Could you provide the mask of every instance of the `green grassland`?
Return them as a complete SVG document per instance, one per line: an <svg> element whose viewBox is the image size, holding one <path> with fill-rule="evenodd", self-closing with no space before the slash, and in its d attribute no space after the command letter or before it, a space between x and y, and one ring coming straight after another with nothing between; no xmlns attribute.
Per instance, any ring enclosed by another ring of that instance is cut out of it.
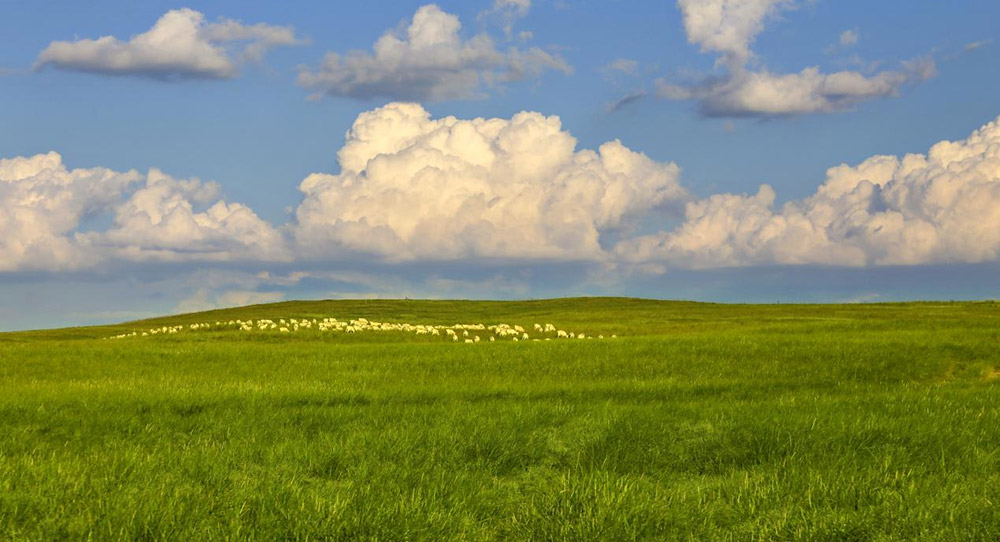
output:
<svg viewBox="0 0 1000 542"><path fill-rule="evenodd" d="M923 303L855 305L724 305L603 298L523 302L401 301L331 301L279 303L100 327L0 334L0 539L29 540L820 540L998 540L1000 522L1000 305L992 303ZM329 317L432 324L552 323L561 329L619 338L466 344L399 332L359 333L201 331L106 341L108 336L152 327L236 319Z"/></svg>

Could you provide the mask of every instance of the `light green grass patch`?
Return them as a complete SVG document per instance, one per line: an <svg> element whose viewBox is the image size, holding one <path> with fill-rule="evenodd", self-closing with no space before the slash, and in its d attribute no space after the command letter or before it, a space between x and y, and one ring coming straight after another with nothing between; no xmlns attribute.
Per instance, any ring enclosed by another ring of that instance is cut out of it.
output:
<svg viewBox="0 0 1000 542"><path fill-rule="evenodd" d="M523 302L369 301L290 302L93 328L0 334L0 539L297 540L628 540L992 540L1000 530L1000 379L1000 306L990 303L842 305L721 305L596 298ZM109 341L101 338L142 328L241 318L321 318L327 316L416 323L546 323L591 334L620 335L614 340L455 344L402 333L364 334L197 332Z"/></svg>

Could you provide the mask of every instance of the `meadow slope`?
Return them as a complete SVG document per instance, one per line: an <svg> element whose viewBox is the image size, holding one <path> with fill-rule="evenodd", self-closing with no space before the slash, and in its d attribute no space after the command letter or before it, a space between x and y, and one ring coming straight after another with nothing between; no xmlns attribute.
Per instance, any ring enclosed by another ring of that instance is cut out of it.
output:
<svg viewBox="0 0 1000 542"><path fill-rule="evenodd" d="M1000 305L992 302L837 305L724 305L611 298L582 298L519 302L425 301L324 301L269 304L105 326L0 334L0 539L23 540L495 540L993 540L1000 529ZM400 332L363 332L188 330L191 323L235 320L326 317L428 324L545 324L606 339L465 343ZM186 326L180 333L109 340L114 335L175 325Z"/></svg>

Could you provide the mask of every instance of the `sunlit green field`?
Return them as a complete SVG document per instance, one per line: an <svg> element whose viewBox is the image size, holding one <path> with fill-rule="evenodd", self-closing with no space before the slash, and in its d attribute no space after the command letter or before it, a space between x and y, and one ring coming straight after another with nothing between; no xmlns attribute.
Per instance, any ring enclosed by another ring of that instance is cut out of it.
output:
<svg viewBox="0 0 1000 542"><path fill-rule="evenodd" d="M108 327L0 334L0 540L350 540L997 540L1000 524L1000 305L992 303L928 303L860 305L720 305L603 298L528 302L362 301L293 302L189 315ZM199 331L111 340L104 337L161 326L227 319L362 317L399 323L551 324L606 339L465 343L399 332L364 333Z"/></svg>

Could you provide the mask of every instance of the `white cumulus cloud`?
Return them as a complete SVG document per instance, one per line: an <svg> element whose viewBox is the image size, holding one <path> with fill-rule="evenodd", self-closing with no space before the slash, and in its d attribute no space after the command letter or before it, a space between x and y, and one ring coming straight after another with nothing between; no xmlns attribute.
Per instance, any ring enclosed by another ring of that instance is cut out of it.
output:
<svg viewBox="0 0 1000 542"><path fill-rule="evenodd" d="M457 16L445 12L432 3L418 8L404 34L388 31L374 44L372 52L354 51L344 54L329 52L316 69L303 68L298 75L298 83L302 86L328 95L364 99L380 98L412 100L439 100L475 98L483 95L484 87L535 77L548 70L571 71L567 63L559 56L534 47L523 50L513 47L499 50L485 32L463 41L460 35L461 24Z"/></svg>
<svg viewBox="0 0 1000 542"><path fill-rule="evenodd" d="M776 116L841 111L863 102L878 98L896 96L904 85L926 79L936 74L935 63L928 58L904 63L903 70L882 72L869 76L856 71L840 71L832 73L823 73L816 67L807 68L798 73L781 75L763 71L737 70L720 79L714 79L695 85L679 85L658 81L657 95L675 100L700 100L700 112L708 116Z"/></svg>
<svg viewBox="0 0 1000 542"><path fill-rule="evenodd" d="M577 149L575 138L561 126L559 118L526 111L509 118L433 118L420 104L394 103L358 115L338 154L339 174L315 173L301 181L302 199L291 222L279 226L268 223L244 205L224 201L217 183L174 178L157 170L120 172L105 168L69 169L57 152L0 160L0 273L35 270L64 271L127 262L240 262L251 265L287 262L306 263L301 275L288 275L292 283L330 265L350 264L377 270L384 264L427 262L452 266L557 265L577 267L582 261L615 269L623 262L642 270L780 265L868 266L1000 262L1000 117L962 140L937 142L926 154L872 157L858 164L834 166L812 196L778 205L775 190L764 184L753 194L720 194L693 200L679 183L679 166L653 160L613 140L595 149ZM663 210L686 204L679 226L650 235L633 234ZM257 283L227 289L255 292Z"/></svg>
<svg viewBox="0 0 1000 542"><path fill-rule="evenodd" d="M700 45L702 52L713 52L722 53L724 62L734 65L743 65L752 55L750 46L757 36L764 28L767 20L776 16L782 11L793 8L797 0L678 0L677 4L682 13L684 27L690 43Z"/></svg>
<svg viewBox="0 0 1000 542"><path fill-rule="evenodd" d="M138 172L132 171L122 173L103 168L69 170L62 164L62 157L57 153L52 152L29 157L18 157L0 160L0 272L27 269L61 270L84 266L95 261L95 255L83 249L75 242L74 233L81 220L86 216L106 212L129 186L139 181L141 176Z"/></svg>
<svg viewBox="0 0 1000 542"><path fill-rule="evenodd" d="M253 260L273 261L288 258L283 239L273 227L260 219L248 207L218 199L219 185L192 180L176 180L154 169L145 176L136 171L120 172L105 168L68 169L57 152L0 160L0 272L40 269L54 271L88 268L109 261L124 259L139 261L154 260L188 261ZM85 231L85 219L112 216L112 226L102 231Z"/></svg>
<svg viewBox="0 0 1000 542"><path fill-rule="evenodd" d="M559 119L525 111L509 119L431 119L428 112L417 104L394 103L358 116L339 155L340 175L312 174L300 184L304 199L297 210L296 240L306 251L320 255L343 249L369 254L388 260L487 258L566 259L603 257L600 235L623 227L652 208L684 198L685 192L678 184L679 167L671 163L659 163L612 140L596 150L575 150L576 140L562 128Z"/></svg>
<svg viewBox="0 0 1000 542"><path fill-rule="evenodd" d="M874 156L855 166L843 165L829 169L825 181L813 195L800 201L791 201L775 210L773 190L765 184L755 195L719 194L687 205L685 222L675 230L621 242L616 251L622 258L635 262L662 262L675 267L716 267L764 264L824 264L854 266L877 265L907 265L948 262L979 262L1000 260L1000 118L958 142L942 141L931 148L927 154L910 154L903 157Z"/></svg>
<svg viewBox="0 0 1000 542"><path fill-rule="evenodd" d="M768 21L797 6L797 0L678 0L689 42L699 45L702 51L720 54L717 64L724 70L721 76L707 77L695 83L673 82L661 78L657 83L657 94L665 99L697 101L701 113L707 116L779 116L843 111L863 102L875 99L896 96L905 85L920 82L937 74L933 59L925 58L904 62L899 69L867 74L857 71L843 71L824 73L817 67L808 67L797 73L775 74L765 69L756 68L757 62L751 46ZM840 42L844 47L858 42L858 34L854 31L848 31L841 35Z"/></svg>
<svg viewBox="0 0 1000 542"><path fill-rule="evenodd" d="M155 169L147 174L145 186L137 190L125 201L116 206L113 226L105 232L88 234L84 237L90 243L111 250L115 256L127 259L142 261L155 259L169 261L283 260L288 258L282 237L273 226L259 218L250 208L238 203L229 203L219 198L220 188L216 183L204 183L197 180L177 180ZM204 211L197 211L195 206L204 207Z"/></svg>
<svg viewBox="0 0 1000 542"><path fill-rule="evenodd" d="M247 60L258 61L269 48L300 43L292 28L265 24L246 25L233 20L222 20L216 23L206 22L203 14L192 9L185 8L167 11L151 29L126 41L122 41L112 36L72 41L54 41L40 53L35 63L36 69L48 66L60 69L114 75L138 75L161 79L182 79L187 78L224 79L238 76L240 63Z"/></svg>

